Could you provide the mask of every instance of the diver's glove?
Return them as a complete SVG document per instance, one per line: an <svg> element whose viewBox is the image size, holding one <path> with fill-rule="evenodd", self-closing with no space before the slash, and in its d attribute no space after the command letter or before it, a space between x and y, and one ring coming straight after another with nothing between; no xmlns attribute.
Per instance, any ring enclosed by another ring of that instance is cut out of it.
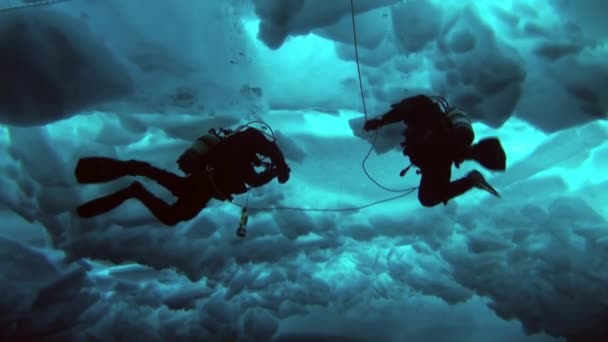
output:
<svg viewBox="0 0 608 342"><path fill-rule="evenodd" d="M381 125L381 120L379 119L371 119L366 121L363 128L366 132L371 130L375 130L379 128Z"/></svg>
<svg viewBox="0 0 608 342"><path fill-rule="evenodd" d="M277 179L280 184L284 184L285 183L289 180L290 176L290 172L291 170L286 164L285 166L278 168L276 168L276 171Z"/></svg>

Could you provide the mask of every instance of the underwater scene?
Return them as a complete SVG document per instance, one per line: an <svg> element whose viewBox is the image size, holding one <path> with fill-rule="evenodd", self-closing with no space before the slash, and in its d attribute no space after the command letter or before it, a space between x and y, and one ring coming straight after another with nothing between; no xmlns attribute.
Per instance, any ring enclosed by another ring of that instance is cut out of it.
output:
<svg viewBox="0 0 608 342"><path fill-rule="evenodd" d="M608 28L606 0L0 0L0 341L102 341L453 342L608 342Z"/></svg>

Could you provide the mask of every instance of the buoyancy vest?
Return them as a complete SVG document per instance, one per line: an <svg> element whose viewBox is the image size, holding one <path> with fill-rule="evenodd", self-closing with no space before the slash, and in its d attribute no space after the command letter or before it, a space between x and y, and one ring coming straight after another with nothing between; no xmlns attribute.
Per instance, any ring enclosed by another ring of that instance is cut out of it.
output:
<svg viewBox="0 0 608 342"><path fill-rule="evenodd" d="M404 148L404 154L409 156L412 163L420 167L424 167L429 162L440 156L436 154L438 150L432 145L441 146L445 145L441 140L447 138L446 134L449 134L449 130L456 129L460 131L466 131L470 132L470 137L474 136L474 134L470 118L465 112L459 109L450 109L441 119L441 121L432 126L425 129L406 129L405 134L406 139L402 145ZM458 145L458 142L450 142L446 144L454 144ZM455 138L462 137L462 134L454 137ZM464 134L469 136L469 133Z"/></svg>

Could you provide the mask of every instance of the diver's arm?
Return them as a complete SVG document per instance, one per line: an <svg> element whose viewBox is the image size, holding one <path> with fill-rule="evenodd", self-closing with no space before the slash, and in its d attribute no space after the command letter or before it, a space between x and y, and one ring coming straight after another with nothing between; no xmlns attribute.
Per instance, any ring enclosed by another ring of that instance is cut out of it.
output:
<svg viewBox="0 0 608 342"><path fill-rule="evenodd" d="M258 174L260 176L253 176L254 179L259 178L264 181L267 177L273 178L272 177L277 176L280 183L284 183L288 180L290 171L283 154L276 143L269 141L262 132L255 129L249 128L243 132L243 142L253 147L256 153L271 158L272 169L268 170L269 174L265 174L265 172Z"/></svg>
<svg viewBox="0 0 608 342"><path fill-rule="evenodd" d="M258 173L251 167L251 171L247 173L245 177L245 181L249 186L254 187L259 187L268 183L277 175L275 170L271 169Z"/></svg>
<svg viewBox="0 0 608 342"><path fill-rule="evenodd" d="M243 142L248 144L254 148L256 153L263 155L270 158L273 165L280 169L288 167L287 166L285 159L277 144L268 140L261 132L255 129L250 128L242 132L243 136Z"/></svg>
<svg viewBox="0 0 608 342"><path fill-rule="evenodd" d="M374 130L383 126L390 124L396 123L405 120L405 116L403 112L394 108L389 111L383 115L378 118L374 118L369 120L365 123L364 130Z"/></svg>
<svg viewBox="0 0 608 342"><path fill-rule="evenodd" d="M380 127L402 121L408 124L412 121L412 117L418 112L424 113L429 106L434 106L433 101L428 97L424 95L418 95L412 97L406 98L399 102L391 105L391 110L378 118L375 118L367 121L364 127L365 130L374 130Z"/></svg>

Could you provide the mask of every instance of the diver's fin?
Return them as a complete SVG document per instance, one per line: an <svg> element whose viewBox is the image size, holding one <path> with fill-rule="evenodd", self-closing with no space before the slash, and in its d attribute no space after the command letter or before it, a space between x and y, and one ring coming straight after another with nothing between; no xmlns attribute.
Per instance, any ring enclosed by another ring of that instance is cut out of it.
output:
<svg viewBox="0 0 608 342"><path fill-rule="evenodd" d="M92 200L81 205L75 210L80 218L89 218L103 214L121 205L126 200L132 197L135 187L140 186L136 181L130 186L111 194Z"/></svg>
<svg viewBox="0 0 608 342"><path fill-rule="evenodd" d="M467 154L466 159L471 159L476 161L485 168L495 171L506 171L506 154L498 138L494 137L482 139L482 140L472 145Z"/></svg>
<svg viewBox="0 0 608 342"><path fill-rule="evenodd" d="M79 183L103 183L111 181L127 175L127 169L124 162L116 159L105 157L86 157L79 160L75 169L75 177Z"/></svg>
<svg viewBox="0 0 608 342"><path fill-rule="evenodd" d="M473 170L467 174L467 178L471 181L476 188L482 189L497 197L501 197L497 190L490 185L485 178L481 173L475 170Z"/></svg>

